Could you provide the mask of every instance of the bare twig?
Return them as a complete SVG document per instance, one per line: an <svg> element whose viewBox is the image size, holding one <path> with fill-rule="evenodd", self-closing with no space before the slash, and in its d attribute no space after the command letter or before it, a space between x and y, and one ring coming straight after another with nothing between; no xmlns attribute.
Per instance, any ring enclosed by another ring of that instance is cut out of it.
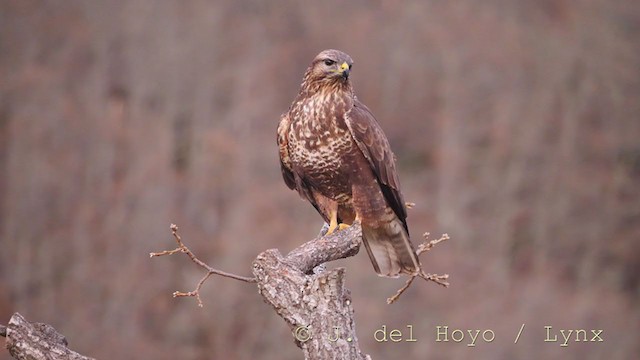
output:
<svg viewBox="0 0 640 360"><path fill-rule="evenodd" d="M387 299L387 304L391 304L397 300L410 286L416 277L417 276L410 276L407 280L404 286L399 289L395 294Z"/></svg>
<svg viewBox="0 0 640 360"><path fill-rule="evenodd" d="M419 273L412 275L400 289L392 296L387 299L387 303L391 304L397 300L411 285L416 277L420 277L428 281L432 281L442 286L447 287L450 285L446 280L448 279L448 274L444 274L442 275L425 273L422 269ZM423 253L427 252L433 248L438 243L448 240L449 238L448 234L443 234L439 239L428 241L429 233L427 232L423 234L425 241L418 246L416 253L419 257Z"/></svg>
<svg viewBox="0 0 640 360"><path fill-rule="evenodd" d="M150 257L152 258L158 256L171 255L180 252L184 252L182 248L178 247L180 248L178 248L171 250L167 250L160 252L154 252L150 253Z"/></svg>
<svg viewBox="0 0 640 360"><path fill-rule="evenodd" d="M200 289L206 281L211 275L218 275L249 283L253 283L257 282L256 277L247 277L230 273L213 268L197 258L193 253L183 242L178 232L178 226L171 223L170 228L175 239L178 245L176 249L150 253L150 257L154 257L174 254L179 252L187 254L191 260L199 266L208 271L197 284L195 289L193 291L185 292L175 291L173 294L174 297L195 297L199 307L203 307L200 295Z"/></svg>
<svg viewBox="0 0 640 360"><path fill-rule="evenodd" d="M423 234L423 238L425 239L425 242L421 243L418 247L417 251L416 251L418 256L425 252L426 252L432 249L435 245L439 243L450 239L450 237L446 233L442 235L439 239L433 240L427 242L428 238L430 234L431 233L427 232Z"/></svg>
<svg viewBox="0 0 640 360"><path fill-rule="evenodd" d="M287 261L293 264L305 273L309 272L315 267L333 259L333 252L314 252L314 254L320 254L324 255L317 258L308 258L307 246L316 246L318 241L325 245L324 249L331 249L338 250L339 253L345 252L344 256L351 256L356 253L359 246L359 242L345 242L339 241L339 237L328 236L328 237L321 236L314 241L304 244L290 253L287 257ZM192 261L207 271L205 275L200 279L193 291L186 292L176 291L173 294L174 297L195 297L199 307L204 307L200 295L201 288L211 275L218 275L250 283L257 283L256 277L247 277L226 272L212 267L197 258L193 253L183 242L179 234L177 225L171 224L170 228L175 239L178 245L176 249L150 253L150 257L169 255L177 253L186 253ZM420 272L410 276L405 283L394 295L387 299L388 304L395 302L411 285L416 278L419 277L427 281L432 281L444 287L448 287L448 274L442 275L427 273L421 270ZM428 241L429 233L423 234L425 241L419 245L416 252L418 256L429 251L437 244L449 239L448 235L444 234L438 239ZM346 246L346 249L340 249Z"/></svg>
<svg viewBox="0 0 640 360"><path fill-rule="evenodd" d="M207 271L192 292L173 292L174 297L187 296L196 298L199 306L203 307L200 295L200 289L210 276L215 274L247 282L257 283L258 289L263 298L287 323L291 329L297 345L303 350L306 359L317 358L371 359L360 351L355 331L355 323L350 292L344 287L344 269L313 271L328 262L356 255L362 243L362 228L358 221L349 227L327 236L322 232L318 237L301 245L285 256L275 249L266 250L257 256L253 263L253 277L246 277L227 273L213 268L198 259L184 243L178 233L178 226L171 224L171 231L178 245L176 249L149 254L151 257L184 253L195 263ZM392 297L388 299L389 304L396 301L403 292L407 290L417 276L447 287L447 275L429 274L421 271L409 277L403 287ZM416 248L418 255L428 251L438 243L448 239L445 234L439 240L426 241L429 234L425 234L425 243ZM336 328L343 337L336 342L329 341L330 335L336 333Z"/></svg>

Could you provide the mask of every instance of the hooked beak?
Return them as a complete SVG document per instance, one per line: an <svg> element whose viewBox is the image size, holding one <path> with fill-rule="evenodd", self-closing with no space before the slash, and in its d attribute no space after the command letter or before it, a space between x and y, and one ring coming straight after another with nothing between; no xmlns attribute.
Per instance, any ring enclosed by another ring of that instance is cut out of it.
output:
<svg viewBox="0 0 640 360"><path fill-rule="evenodd" d="M344 79L348 79L350 70L349 66L346 61L340 65L340 69L339 71L341 75Z"/></svg>

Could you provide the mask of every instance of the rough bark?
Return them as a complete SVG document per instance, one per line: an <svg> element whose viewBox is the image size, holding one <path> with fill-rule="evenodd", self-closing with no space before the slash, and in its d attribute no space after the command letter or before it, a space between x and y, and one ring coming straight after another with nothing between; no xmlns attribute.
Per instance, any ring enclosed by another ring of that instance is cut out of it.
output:
<svg viewBox="0 0 640 360"><path fill-rule="evenodd" d="M335 260L352 256L358 253L362 239L362 231L358 223L349 228L335 233L329 236L321 236L300 246L292 251L284 258L277 249L266 250L253 261L253 273L257 281L258 288L265 301L272 306L291 328L294 341L303 351L305 359L371 359L369 355L363 354L359 348L355 328L354 313L350 292L344 285L345 270L341 268L327 271L320 265ZM30 323L21 315L15 312L6 328L0 326L0 335L6 336L6 347L15 359L41 360L92 360L67 348L68 344L64 336L60 334L50 325L41 323Z"/></svg>
<svg viewBox="0 0 640 360"><path fill-rule="evenodd" d="M21 360L93 360L93 359L74 352L67 347L68 343L65 337L56 331L52 326L42 323L29 323L20 313L15 313L11 318L8 325L2 335L6 337L6 347L13 358Z"/></svg>
<svg viewBox="0 0 640 360"><path fill-rule="evenodd" d="M275 249L270 249L258 255L253 264L253 273L257 280L259 292L263 297L285 321L291 329L295 343L302 349L306 359L371 359L368 355L362 353L359 348L355 329L354 314L350 293L344 286L345 270L341 268L313 273L313 269L326 262L355 255L358 251L362 240L361 226L356 224L345 230L336 232L330 236L317 238L304 244L284 257Z"/></svg>

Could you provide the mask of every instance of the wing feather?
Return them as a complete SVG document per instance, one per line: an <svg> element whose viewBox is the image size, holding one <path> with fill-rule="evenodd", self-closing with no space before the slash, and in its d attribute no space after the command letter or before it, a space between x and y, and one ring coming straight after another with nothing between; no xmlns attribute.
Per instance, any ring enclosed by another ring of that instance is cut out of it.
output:
<svg viewBox="0 0 640 360"><path fill-rule="evenodd" d="M384 196L387 202L401 221L408 233L406 222L407 215L405 203L400 189L399 180L395 164L395 158L385 134L372 113L366 106L355 98L354 105L345 115L345 121L351 133L359 148L367 159L377 178Z"/></svg>
<svg viewBox="0 0 640 360"><path fill-rule="evenodd" d="M316 202L310 187L305 179L292 167L289 155L288 140L289 131L291 131L291 122L287 112L281 116L281 118L277 130L277 141L279 149L279 155L282 175L285 183L291 189L297 191L302 198L310 202L318 212L322 214L318 205Z"/></svg>
<svg viewBox="0 0 640 360"><path fill-rule="evenodd" d="M294 174L292 170L289 156L288 143L288 134L291 122L287 112L281 116L277 131L277 142L279 149L279 155L282 175L285 183L292 190L296 189L296 183Z"/></svg>

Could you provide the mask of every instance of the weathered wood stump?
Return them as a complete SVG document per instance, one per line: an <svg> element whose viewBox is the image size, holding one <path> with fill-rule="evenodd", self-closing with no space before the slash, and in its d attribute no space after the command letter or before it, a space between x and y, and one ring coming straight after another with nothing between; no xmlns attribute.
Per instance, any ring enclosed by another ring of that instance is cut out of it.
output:
<svg viewBox="0 0 640 360"><path fill-rule="evenodd" d="M50 325L43 323L29 323L20 313L15 313L11 318L7 327L0 330L0 335L6 336L6 347L11 355L14 359L25 360L93 360L92 358L84 356L73 351L68 348L68 343L65 337L59 333Z"/></svg>

